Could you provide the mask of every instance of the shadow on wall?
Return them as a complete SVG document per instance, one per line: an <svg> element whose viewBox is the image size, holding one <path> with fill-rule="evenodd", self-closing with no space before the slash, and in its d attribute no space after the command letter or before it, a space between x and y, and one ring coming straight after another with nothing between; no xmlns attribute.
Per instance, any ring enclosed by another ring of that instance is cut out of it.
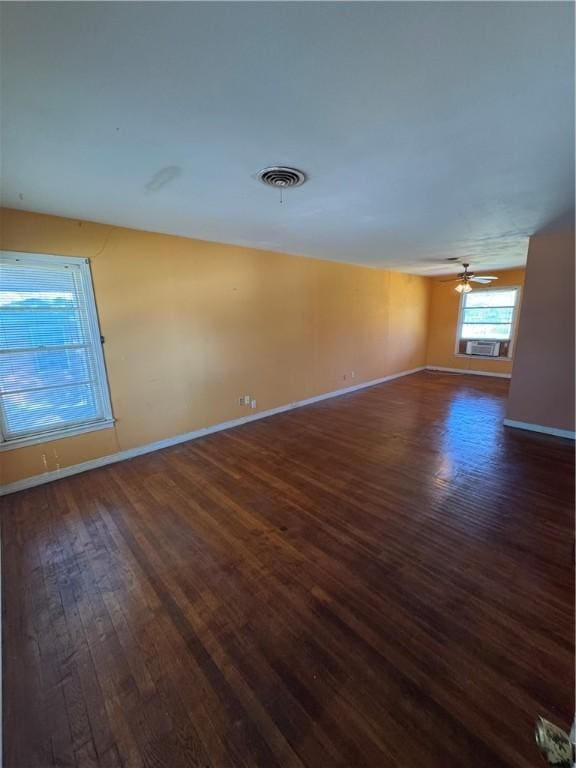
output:
<svg viewBox="0 0 576 768"><path fill-rule="evenodd" d="M551 222L530 238L524 291L507 413L507 422L516 422L510 426L540 427L574 433L575 427L575 240L574 231L560 231L559 226L574 225L574 211Z"/></svg>
<svg viewBox="0 0 576 768"><path fill-rule="evenodd" d="M568 209L558 216L550 220L536 231L533 236L538 236L546 234L569 233L574 233L575 229L575 218L576 212L574 208Z"/></svg>

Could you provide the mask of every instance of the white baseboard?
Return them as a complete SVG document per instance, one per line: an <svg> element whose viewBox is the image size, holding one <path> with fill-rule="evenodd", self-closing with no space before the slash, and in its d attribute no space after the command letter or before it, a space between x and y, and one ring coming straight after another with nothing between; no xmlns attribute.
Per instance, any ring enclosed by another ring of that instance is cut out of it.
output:
<svg viewBox="0 0 576 768"><path fill-rule="evenodd" d="M511 373L502 373L455 368L436 366L426 366L427 370L442 372L462 374L463 375L472 375L485 376L511 379Z"/></svg>
<svg viewBox="0 0 576 768"><path fill-rule="evenodd" d="M567 430L529 423L508 419L504 419L503 424L508 427L541 433L576 440L576 432L574 431Z"/></svg>
<svg viewBox="0 0 576 768"><path fill-rule="evenodd" d="M6 495L87 471L175 445L271 416L370 387L422 371L426 368L422 366L345 388L337 390L263 411L226 422L214 425L101 457L91 460L34 476L0 486L0 496Z"/></svg>

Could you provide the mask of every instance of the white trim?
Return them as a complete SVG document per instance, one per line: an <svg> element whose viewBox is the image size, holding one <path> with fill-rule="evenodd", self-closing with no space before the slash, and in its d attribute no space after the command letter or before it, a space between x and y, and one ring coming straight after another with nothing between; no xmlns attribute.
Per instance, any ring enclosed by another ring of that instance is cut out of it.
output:
<svg viewBox="0 0 576 768"><path fill-rule="evenodd" d="M234 427L328 399L351 393L425 370L422 366L355 385L284 405L254 414L189 432L84 462L20 480L0 486L0 496L13 493L66 477L148 453Z"/></svg>
<svg viewBox="0 0 576 768"><path fill-rule="evenodd" d="M102 413L105 420L113 420L113 416L108 375L104 355L102 331L100 325L90 261L87 257L80 271L87 301L87 315L93 338L94 354L99 380L98 394L102 407Z"/></svg>
<svg viewBox="0 0 576 768"><path fill-rule="evenodd" d="M74 265L78 266L82 262L87 262L87 257L69 256L65 256L58 254L54 254L31 252L23 252L1 249L0 253L5 261L19 261L36 262L40 265L45 264L50 264L56 262L62 264Z"/></svg>
<svg viewBox="0 0 576 768"><path fill-rule="evenodd" d="M576 432L568 430L551 427L508 419L504 419L503 424L508 427L541 433L574 440L576 437Z"/></svg>
<svg viewBox="0 0 576 768"><path fill-rule="evenodd" d="M506 356L498 356L496 357L490 356L474 355L462 353L456 353L455 356L460 358L481 360L489 362L512 362L512 357Z"/></svg>
<svg viewBox="0 0 576 768"><path fill-rule="evenodd" d="M30 445L41 444L80 434L106 429L112 428L115 422L113 418L108 420L89 423L82 423L77 426L70 426L66 428L44 433L35 433L26 437L21 437L6 441L0 443L0 452L12 450Z"/></svg>
<svg viewBox="0 0 576 768"><path fill-rule="evenodd" d="M511 379L511 373L502 373L455 368L436 366L426 366L427 370L440 372L455 373L465 375L473 375L493 377Z"/></svg>

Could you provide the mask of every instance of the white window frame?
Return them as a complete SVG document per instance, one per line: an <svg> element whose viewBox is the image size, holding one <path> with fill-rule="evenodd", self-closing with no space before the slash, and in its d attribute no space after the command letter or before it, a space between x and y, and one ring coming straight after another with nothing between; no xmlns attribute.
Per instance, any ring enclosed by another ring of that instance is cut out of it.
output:
<svg viewBox="0 0 576 768"><path fill-rule="evenodd" d="M106 367L104 358L96 303L89 259L85 258L2 250L0 254L0 269L2 264L21 260L27 263L54 263L74 265L80 268L79 273L83 284L86 306L97 376L99 381L103 416L95 420L34 433L13 438L6 438L3 433L4 417L2 411L2 404L0 399L0 452L28 445L40 444L79 434L111 428L114 424Z"/></svg>
<svg viewBox="0 0 576 768"><path fill-rule="evenodd" d="M507 356L489 357L482 357L482 360L499 361L511 361L513 357L513 348L515 343L518 317L521 298L521 286L513 285L494 287L478 288L474 287L473 291L477 293L484 292L494 293L498 292L516 290L516 301L513 310L509 343ZM464 339L461 338L464 310L464 304L466 293L461 293L459 301L459 310L455 346L455 356L467 358L477 358L480 356L466 354L459 351L460 342ZM502 342L507 340L497 339L491 339L483 338L482 341L497 341Z"/></svg>

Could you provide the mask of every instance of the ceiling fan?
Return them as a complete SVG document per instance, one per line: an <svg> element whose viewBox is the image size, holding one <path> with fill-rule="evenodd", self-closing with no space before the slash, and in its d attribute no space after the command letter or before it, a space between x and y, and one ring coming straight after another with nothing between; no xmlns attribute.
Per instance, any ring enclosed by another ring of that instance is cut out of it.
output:
<svg viewBox="0 0 576 768"><path fill-rule="evenodd" d="M472 287L470 283L489 284L493 281L497 280L498 276L481 275L477 275L472 271L468 271L469 263L463 263L464 271L458 274L456 278L445 279L440 282L456 282L459 284L455 286L455 290L460 293L468 293L472 291Z"/></svg>

